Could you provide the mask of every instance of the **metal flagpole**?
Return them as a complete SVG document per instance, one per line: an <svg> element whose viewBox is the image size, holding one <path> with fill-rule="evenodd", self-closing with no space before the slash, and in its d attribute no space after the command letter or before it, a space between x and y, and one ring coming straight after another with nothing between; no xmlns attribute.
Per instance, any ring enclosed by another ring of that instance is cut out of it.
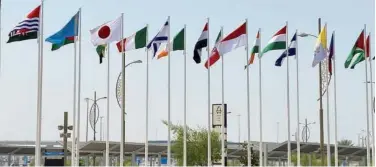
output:
<svg viewBox="0 0 376 167"><path fill-rule="evenodd" d="M369 138L370 140L369 131L369 107L368 90L368 85L366 82L366 107L367 127L366 133L367 135L366 145L367 155L366 153L367 159L367 166L370 166L370 148L369 143L370 145ZM368 70L367 63L365 60L365 78L367 78L364 80L368 81ZM364 31L363 36L364 34L364 39L366 39L366 25L364 25ZM365 50L367 50L366 40L362 41L364 42ZM367 59L367 54L365 51L364 56L364 57L366 61Z"/></svg>
<svg viewBox="0 0 376 167"><path fill-rule="evenodd" d="M261 50L261 27L259 30L259 38L260 42L259 51L259 123L260 131L259 129L260 134L259 147L259 166L263 166L263 157L262 153L263 147L263 143L262 134L263 136L262 129L262 76L261 78L262 72L261 73L262 68L261 65L262 65L261 61L262 55L263 54Z"/></svg>
<svg viewBox="0 0 376 167"><path fill-rule="evenodd" d="M338 141L337 137L338 133L337 120L337 101L336 84L336 64L335 47L335 30L333 33L333 49L332 47L333 51L332 51L333 56L332 57L333 65L334 73L333 71L334 83L334 106L335 122L335 131L334 135L335 142L334 140L335 152L335 167L338 167L338 145L337 141Z"/></svg>
<svg viewBox="0 0 376 167"><path fill-rule="evenodd" d="M210 42L210 29L209 18L207 18L207 23L208 27L207 32L208 35L207 40L207 60L209 65L207 70L208 80L208 112L207 110L208 118L208 138L208 162L207 166L211 166L212 162L211 161L211 154L212 156L211 149L211 122L210 118L211 118L210 112L211 106L211 100L210 95L211 91L210 86L211 86L210 77L210 44L209 46Z"/></svg>
<svg viewBox="0 0 376 167"><path fill-rule="evenodd" d="M168 57L168 126L168 143L167 156L168 166L171 166L171 113L170 98L171 94L170 89L170 70L170 56L171 48L169 40L170 42L170 16L168 16L168 42L167 40L168 51L167 55Z"/></svg>
<svg viewBox="0 0 376 167"><path fill-rule="evenodd" d="M148 156L149 150L148 152L149 146L148 140L149 126L148 128L149 122L148 123L149 119L149 57L148 52L149 54L147 47L146 50L146 110L145 119L146 123L145 128L145 166L149 166ZM148 23L146 26L147 31L146 32L146 40L148 40Z"/></svg>
<svg viewBox="0 0 376 167"><path fill-rule="evenodd" d="M330 146L331 148L330 139L330 110L329 105L330 101L329 97L330 99L329 92L329 85L327 85L326 92L327 108L327 166L331 166L331 155ZM327 78L327 83L329 83L329 78ZM329 60L327 60L328 62L329 64ZM329 71L324 71L327 72ZM325 67L324 69L326 69Z"/></svg>
<svg viewBox="0 0 376 167"><path fill-rule="evenodd" d="M297 141L297 166L299 166L301 165L300 152L300 118L300 113L299 90L299 64L298 47L298 37L296 37L296 51L295 55L296 59L296 76L297 90L296 94L297 92L297 131L296 135ZM297 29L295 34L298 35L298 31Z"/></svg>
<svg viewBox="0 0 376 167"><path fill-rule="evenodd" d="M222 166L226 166L226 162L225 157L226 157L225 142L225 129L224 124L225 126L225 120L224 118L226 117L224 101L224 56L221 56L222 68L221 74L222 84L222 100L221 100L222 102L221 107L222 105L221 120L221 162ZM221 27L221 36L223 36L223 27ZM222 40L222 37L221 38Z"/></svg>
<svg viewBox="0 0 376 167"><path fill-rule="evenodd" d="M290 92L289 83L290 85L289 78L289 63L288 54L289 56L288 47L288 22L286 22L286 36L285 40L286 44L286 69L287 89L287 107L288 125L288 161L287 163L289 167L291 164L291 134L290 129L291 131L290 124L290 120L291 122L290 115Z"/></svg>
<svg viewBox="0 0 376 167"><path fill-rule="evenodd" d="M2 3L0 0L0 32L1 32L2 28ZM1 54L2 56L1 52L2 54L2 50L1 41L0 43L0 75L1 77L1 73L2 69L1 71L2 66L1 61L2 63L1 59L2 60ZM2 40L2 36L1 33L0 34L0 40Z"/></svg>
<svg viewBox="0 0 376 167"><path fill-rule="evenodd" d="M186 25L184 25L184 53L183 51L184 57L184 134L183 157L183 166L187 166L187 124L186 122L187 102L186 83L186 58L187 60L186 53Z"/></svg>
<svg viewBox="0 0 376 167"><path fill-rule="evenodd" d="M73 78L74 76L73 96L73 127L72 142L71 151L72 149L71 156L71 164L72 166L76 166L76 135L77 131L76 122L76 118L77 112L76 114L77 105L76 107L77 97L77 36L75 36L74 39L74 73ZM75 20L76 25L78 21L77 19L76 19ZM76 28L75 31L77 31Z"/></svg>
<svg viewBox="0 0 376 167"><path fill-rule="evenodd" d="M121 133L120 152L120 166L124 166L124 153L125 131L125 127L124 123L125 119L125 52L122 52L122 89L122 100L121 116ZM121 39L125 38L124 37L124 32L123 27L124 29L124 13L122 13L121 16L122 23L121 26ZM121 42L122 51L124 50L124 44L125 43Z"/></svg>
<svg viewBox="0 0 376 167"><path fill-rule="evenodd" d="M107 48L107 83L107 112L106 117L107 115L106 122L106 147L105 166L109 166L109 143L110 119L110 46L108 43ZM123 43L122 40L124 39L121 39L122 44Z"/></svg>
<svg viewBox="0 0 376 167"><path fill-rule="evenodd" d="M373 78L373 72L371 48L367 48L369 52L368 54L369 60L370 79L371 97L371 119L372 141L372 161L374 165L375 163L375 137L374 116L375 116L374 109L375 109L373 104L372 101L373 97L374 99ZM371 42L371 33L369 33L370 42ZM366 84L368 84L367 82Z"/></svg>
<svg viewBox="0 0 376 167"><path fill-rule="evenodd" d="M247 117L247 153L247 158L248 166L251 166L251 151L250 146L251 148L250 133L250 98L249 77L249 65L248 67L247 65L247 71L246 69L247 75L246 73L247 81ZM249 60L249 52L248 35L248 19L246 19L246 44L245 48L246 52L246 64L248 65L248 64ZM240 131L239 134L240 136Z"/></svg>
<svg viewBox="0 0 376 167"><path fill-rule="evenodd" d="M38 78L37 99L37 128L36 133L35 154L35 166L41 166L41 126L42 120L41 122L42 116L42 89L43 69L43 4L44 0L41 0L40 15L40 19L38 45Z"/></svg>
<svg viewBox="0 0 376 167"><path fill-rule="evenodd" d="M78 84L78 88L77 103L78 107L77 108L78 115L77 116L77 134L76 153L77 158L76 162L76 166L79 166L79 160L80 138L80 113L81 95L81 54L82 49L81 44L82 42L81 37L82 39L81 30L81 14L82 10L80 7L79 12L79 23L78 38L79 42L78 47Z"/></svg>

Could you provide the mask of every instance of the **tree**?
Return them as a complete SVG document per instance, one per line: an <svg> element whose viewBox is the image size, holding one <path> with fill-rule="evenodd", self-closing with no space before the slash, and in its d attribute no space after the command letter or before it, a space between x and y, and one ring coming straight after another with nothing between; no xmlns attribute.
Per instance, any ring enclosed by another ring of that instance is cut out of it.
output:
<svg viewBox="0 0 376 167"><path fill-rule="evenodd" d="M251 149L251 165L254 166L259 166L259 157L258 153L256 153L254 152L252 146ZM241 155L239 159L241 164L244 165L248 165L248 156L246 152L245 154ZM247 144L245 141L242 145L243 151L247 151Z"/></svg>
<svg viewBox="0 0 376 167"><path fill-rule="evenodd" d="M309 158L310 154L301 153L300 158L300 162L301 166L322 166L321 163L321 159L319 158L317 158L316 154L311 154L311 164L309 164ZM291 162L295 164L293 165L297 165L297 153L292 153L291 158ZM335 165L335 161L334 156L331 156L331 166L333 166ZM327 164L326 155L324 158L324 166L328 165Z"/></svg>
<svg viewBox="0 0 376 167"><path fill-rule="evenodd" d="M351 141L353 140L343 139L339 141L338 140L338 145L345 146L354 146L354 143Z"/></svg>
<svg viewBox="0 0 376 167"><path fill-rule="evenodd" d="M208 133L207 129L198 127L199 128L194 129L187 127L187 166L206 166L207 164ZM170 127L173 133L173 140L171 150L174 155L174 157L177 161L178 166L183 166L183 151L184 127L180 125L175 125L171 124L169 125L167 121L163 121L164 124ZM221 156L220 152L221 146L220 137L219 139L219 134L215 132L211 132L211 151L212 155L211 156L212 162L220 160Z"/></svg>

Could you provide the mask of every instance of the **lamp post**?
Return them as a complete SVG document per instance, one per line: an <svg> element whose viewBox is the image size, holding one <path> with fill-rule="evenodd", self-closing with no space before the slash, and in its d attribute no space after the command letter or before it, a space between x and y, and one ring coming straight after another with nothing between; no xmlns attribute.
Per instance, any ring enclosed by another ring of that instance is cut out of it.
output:
<svg viewBox="0 0 376 167"><path fill-rule="evenodd" d="M99 100L105 99L108 97L102 97L97 99L96 96L96 91L94 91L94 99L89 98L85 98L85 99L87 103L87 120L86 125L87 123L86 132L86 139L88 139L88 122L90 115L90 114L94 114L93 121L91 124L92 124L93 132L94 130L93 139L95 142L96 138L96 128L97 118L99 115L97 117L97 113L96 109L98 108L97 102L98 103ZM92 101L93 103L92 107L91 107L90 111L93 110L93 113L89 112L89 101Z"/></svg>
<svg viewBox="0 0 376 167"><path fill-rule="evenodd" d="M63 133L60 133L60 137L63 138L63 142L64 156L64 166L67 166L67 153L68 155L67 150L67 139L71 137L71 133L68 133L68 130L73 130L73 126L68 126L68 112L64 112L64 124L58 126L58 130L63 130ZM72 146L72 150L74 149Z"/></svg>
<svg viewBox="0 0 376 167"><path fill-rule="evenodd" d="M306 142L307 144L309 137L309 131L310 131L309 129L309 125L316 124L316 122L310 122L309 124L306 118L304 123L298 123L303 125L302 134L302 138L303 142Z"/></svg>

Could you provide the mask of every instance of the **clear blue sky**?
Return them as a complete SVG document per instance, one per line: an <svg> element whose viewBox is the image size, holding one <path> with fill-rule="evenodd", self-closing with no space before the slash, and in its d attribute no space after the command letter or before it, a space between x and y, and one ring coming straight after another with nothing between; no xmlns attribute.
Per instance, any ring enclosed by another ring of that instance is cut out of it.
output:
<svg viewBox="0 0 376 167"><path fill-rule="evenodd" d="M252 44L258 29L262 27L262 45L266 44L270 37L288 21L290 38L296 29L302 32L317 33L317 18L322 17L323 23L328 22L328 37L335 29L336 37L338 80L338 113L339 139L346 138L357 142L357 133L366 128L364 63L354 70L345 70L343 64L363 26L367 24L367 31L374 34L374 2L367 0L320 0L312 1L290 0L277 1L273 0L239 0L235 1L217 0L196 0L184 1L164 0L160 1L88 0L67 0L63 1L45 0L45 38L57 31L82 7L82 29L83 33L82 60L81 140L85 138L86 103L83 98L92 97L95 89L99 98L106 95L106 80L107 58L101 66L90 40L89 30L103 23L115 19L123 12L125 16L125 31L126 37L149 23L150 38L158 31L167 18L171 15L171 34L173 35L187 23L188 70L187 75L188 115L187 120L189 125L206 127L207 113L207 75L203 65L197 65L192 61L193 47L201 32L207 17L210 17L210 35L212 43L221 26L223 26L225 35L249 18L249 43ZM8 32L41 2L37 0L4 0L2 8L2 67L0 79L0 125L1 129L0 140L35 140L36 116L37 70L37 44L35 40L6 44ZM72 120L73 74L73 45L66 46L55 52L50 52L50 43L45 43L44 55L42 140L59 140L58 125L63 123L63 111L69 111ZM280 141L287 140L286 86L286 67L276 68L273 63L283 51L274 51L264 55L262 77L263 81L264 141L276 141L277 122L280 122ZM246 74L244 70L245 58L245 50L241 48L225 56L225 100L231 112L236 113L229 116L229 140L237 141L237 113L241 114L241 139L246 140ZM301 123L306 119L317 122L311 129L312 133L310 141L319 141L318 92L318 69L311 67L315 40L311 38L300 38L299 45L300 67L300 109ZM128 68L126 73L126 108L127 112L126 141L144 141L145 94L146 64L142 63ZM167 139L167 129L160 121L167 118L167 59L157 60L153 60L150 66L150 140L159 139ZM183 123L183 57L181 52L174 52L171 56L171 107L173 123ZM121 57L111 44L111 93L110 140L120 141L120 110L115 99L115 84L121 68ZM257 62L250 71L252 140L259 140L258 68ZM291 131L296 132L296 75L295 60L291 58ZM212 103L221 103L220 72L221 68L220 63L212 67ZM145 62L146 58L145 50L140 50L127 52L126 62L139 59ZM331 98L331 132L334 133L334 118L333 101ZM101 116L105 116L106 102L100 101ZM331 135L332 143L335 135Z"/></svg>

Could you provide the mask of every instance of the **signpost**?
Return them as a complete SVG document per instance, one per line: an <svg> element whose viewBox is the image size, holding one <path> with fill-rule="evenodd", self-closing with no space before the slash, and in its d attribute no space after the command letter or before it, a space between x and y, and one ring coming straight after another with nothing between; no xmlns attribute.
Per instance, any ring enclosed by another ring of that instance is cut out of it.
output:
<svg viewBox="0 0 376 167"><path fill-rule="evenodd" d="M227 108L227 104L224 104L222 107L222 104L212 104L212 128L217 132L220 134L221 138L225 138L224 139L225 144L224 149L227 150L227 113L228 115ZM224 134L221 133L222 119L223 117L224 121ZM227 166L227 151L225 151L225 163ZM217 164L219 165L222 163L220 162L216 162L212 164L215 165Z"/></svg>

